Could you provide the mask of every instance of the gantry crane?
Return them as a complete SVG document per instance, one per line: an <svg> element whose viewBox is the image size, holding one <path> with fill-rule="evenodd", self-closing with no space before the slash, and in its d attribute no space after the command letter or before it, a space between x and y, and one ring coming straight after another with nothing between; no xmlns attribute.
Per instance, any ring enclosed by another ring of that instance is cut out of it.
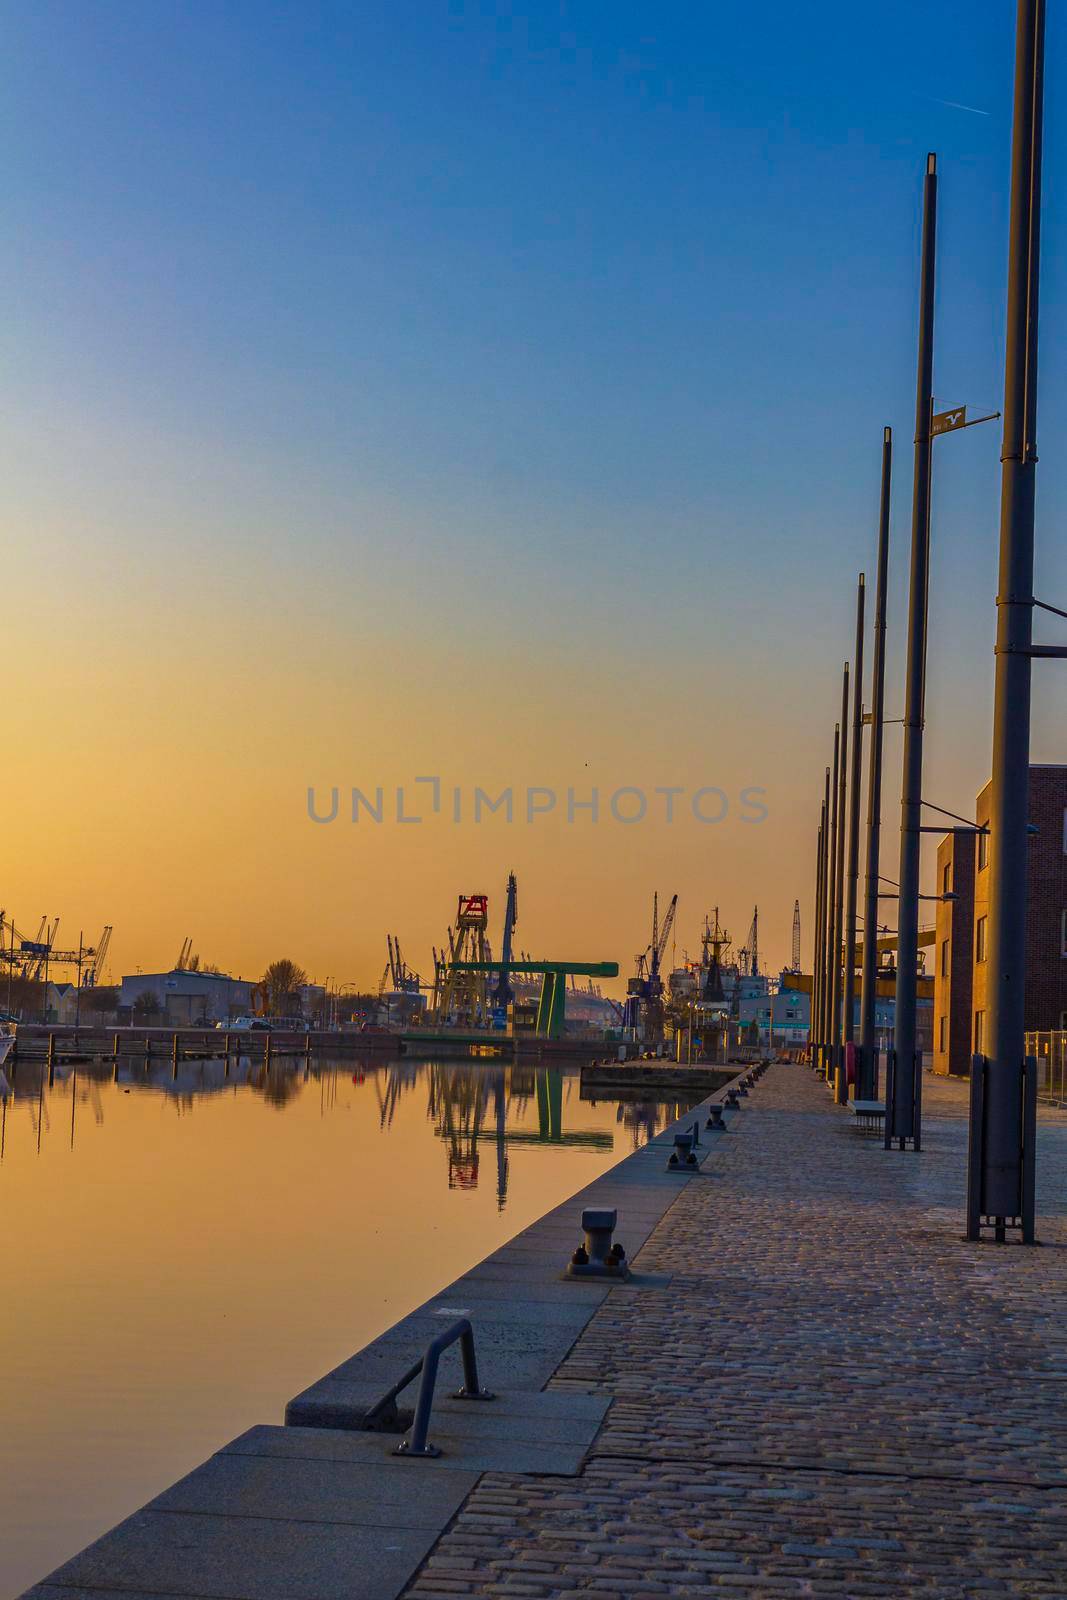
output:
<svg viewBox="0 0 1067 1600"><path fill-rule="evenodd" d="M42 917L35 939L30 939L20 933L10 917L0 908L0 960L14 976L33 982L41 981L50 967L72 966L77 968L81 987L95 987L103 967L113 929L107 924L96 944L87 946L80 939L78 948L58 949L55 942L59 924L58 916L49 924L47 917Z"/></svg>
<svg viewBox="0 0 1067 1600"><path fill-rule="evenodd" d="M488 918L488 898L485 894L459 895L454 928L448 928L449 950L447 960L443 955L438 959L434 990L436 1020L439 1024L478 1027L486 1021L488 1006L488 985L486 964L489 960L486 933Z"/></svg>

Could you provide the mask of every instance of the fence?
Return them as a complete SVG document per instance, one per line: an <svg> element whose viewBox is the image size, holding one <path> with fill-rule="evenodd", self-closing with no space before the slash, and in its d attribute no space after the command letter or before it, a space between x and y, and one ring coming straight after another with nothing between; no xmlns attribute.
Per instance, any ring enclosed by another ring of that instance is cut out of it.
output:
<svg viewBox="0 0 1067 1600"><path fill-rule="evenodd" d="M1039 1100L1059 1105L1067 1104L1067 1032L1062 1031L1028 1032L1025 1038L1025 1054L1035 1056L1038 1064L1037 1091Z"/></svg>

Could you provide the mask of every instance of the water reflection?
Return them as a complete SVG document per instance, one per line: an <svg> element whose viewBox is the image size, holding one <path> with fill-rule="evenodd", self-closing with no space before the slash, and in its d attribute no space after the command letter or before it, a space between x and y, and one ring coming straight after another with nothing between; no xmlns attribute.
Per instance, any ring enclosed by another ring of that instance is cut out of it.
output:
<svg viewBox="0 0 1067 1600"><path fill-rule="evenodd" d="M445 1150L448 1189L473 1190L479 1186L483 1153L490 1156L498 1208L503 1211L508 1196L509 1148L517 1145L571 1147L585 1151L614 1151L617 1132L603 1125L604 1107L614 1105L616 1127L627 1134L626 1147L636 1149L688 1108L688 1102L651 1100L615 1103L581 1098L578 1069L405 1061L337 1063L233 1056L171 1063L138 1058L76 1065L23 1061L8 1071L9 1088L0 1098L0 1167L7 1157L9 1132L24 1118L38 1155L45 1137L54 1137L60 1125L73 1151L81 1113L99 1126L105 1122L104 1086L121 1093L162 1097L179 1117L191 1115L198 1101L220 1095L250 1093L280 1111L309 1093L318 1095L321 1115L336 1107L339 1080L374 1095L379 1131L391 1131L402 1098L424 1096L426 1118ZM61 1119L57 1107L69 1097Z"/></svg>

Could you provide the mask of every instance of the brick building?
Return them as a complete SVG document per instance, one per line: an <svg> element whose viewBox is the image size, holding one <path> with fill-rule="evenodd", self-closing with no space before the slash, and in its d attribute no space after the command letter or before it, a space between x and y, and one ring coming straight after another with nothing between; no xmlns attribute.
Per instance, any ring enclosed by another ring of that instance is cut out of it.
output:
<svg viewBox="0 0 1067 1600"><path fill-rule="evenodd" d="M988 835L957 828L940 842L937 855L938 893L953 892L956 898L937 907L934 1013L934 1071L967 1076L971 1054L989 1048L985 1022L987 1006L989 884ZM1032 766L1030 770L1030 821L1037 831L1029 839L1025 1019L1026 1030L1067 1029L1067 766ZM977 797L975 819L979 826L989 823L990 784Z"/></svg>

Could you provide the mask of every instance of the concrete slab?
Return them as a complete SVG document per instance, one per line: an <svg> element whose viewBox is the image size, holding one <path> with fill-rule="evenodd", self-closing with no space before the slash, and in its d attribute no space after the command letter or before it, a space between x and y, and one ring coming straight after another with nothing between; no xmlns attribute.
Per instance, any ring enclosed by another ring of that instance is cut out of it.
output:
<svg viewBox="0 0 1067 1600"><path fill-rule="evenodd" d="M25 1592L20 1600L187 1600L187 1597L159 1590L145 1591L94 1587L90 1589L79 1586L63 1586L49 1582L42 1582Z"/></svg>
<svg viewBox="0 0 1067 1600"><path fill-rule="evenodd" d="M153 1511L179 1512L349 1524L353 1526L442 1529L477 1482L477 1472L453 1472L421 1481L415 1494L407 1463L396 1459L340 1460L220 1453L151 1502ZM576 1438L565 1438L565 1443L583 1442Z"/></svg>
<svg viewBox="0 0 1067 1600"><path fill-rule="evenodd" d="M158 1512L147 1509L135 1514L51 1575L49 1582L68 1597L71 1588L98 1593L100 1589L222 1600L386 1600L399 1594L438 1536L431 1529L357 1527L320 1521Z"/></svg>
<svg viewBox="0 0 1067 1600"><path fill-rule="evenodd" d="M489 1296L447 1295L427 1305L426 1315L440 1319L442 1326L447 1326L449 1318L470 1317L478 1345L480 1328L489 1323L512 1322L527 1328L537 1325L542 1327L569 1326L584 1327L591 1312L588 1303L568 1299L563 1295L551 1301L529 1299L517 1293L500 1296L499 1286L494 1286L497 1292Z"/></svg>

